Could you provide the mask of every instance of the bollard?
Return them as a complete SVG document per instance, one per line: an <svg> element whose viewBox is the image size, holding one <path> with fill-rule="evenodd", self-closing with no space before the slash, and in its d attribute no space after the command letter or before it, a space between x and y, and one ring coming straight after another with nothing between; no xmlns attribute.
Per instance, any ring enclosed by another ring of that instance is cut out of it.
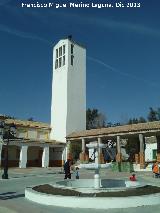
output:
<svg viewBox="0 0 160 213"><path fill-rule="evenodd" d="M94 187L95 189L99 189L100 187L100 181L99 174L95 174L94 177Z"/></svg>

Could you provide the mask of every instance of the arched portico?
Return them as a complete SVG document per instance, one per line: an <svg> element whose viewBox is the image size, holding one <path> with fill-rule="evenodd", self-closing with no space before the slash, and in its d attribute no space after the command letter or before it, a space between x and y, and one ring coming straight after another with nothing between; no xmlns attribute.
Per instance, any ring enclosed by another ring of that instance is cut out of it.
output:
<svg viewBox="0 0 160 213"><path fill-rule="evenodd" d="M8 167L18 167L19 165L20 148L19 146L13 145L12 146L8 146ZM1 155L1 165L3 168L4 164L4 159L6 148L6 146L4 145L2 146Z"/></svg>
<svg viewBox="0 0 160 213"><path fill-rule="evenodd" d="M141 169L144 169L146 165L145 158L146 138L149 137L154 136L156 137L157 149L157 161L160 162L160 122L149 122L147 123L143 123L128 125L114 127L98 129L88 130L77 133L73 133L67 136L67 141L68 139L69 143L73 143L78 140L82 145L81 160L83 160L85 155L86 155L86 143L91 143L94 139L95 141L105 143L105 141L110 140L111 140L115 141L116 145L116 161L118 162L123 162L121 149L122 145L122 142L124 139L127 140L128 147L130 146L132 150L132 152L130 149L130 157L129 161L130 160L134 161L137 164L139 164Z"/></svg>
<svg viewBox="0 0 160 213"><path fill-rule="evenodd" d="M36 146L29 146L27 152L27 167L42 167L42 155L43 151L42 147Z"/></svg>

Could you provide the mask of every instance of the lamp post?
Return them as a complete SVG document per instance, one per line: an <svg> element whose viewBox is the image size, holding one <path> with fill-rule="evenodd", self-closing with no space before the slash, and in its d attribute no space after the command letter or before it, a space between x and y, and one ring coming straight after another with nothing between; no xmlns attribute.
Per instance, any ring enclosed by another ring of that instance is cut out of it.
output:
<svg viewBox="0 0 160 213"><path fill-rule="evenodd" d="M2 179L8 179L8 148L9 142L12 137L13 139L16 133L16 126L13 124L6 124L5 121L0 121L0 136L2 140L4 147L5 145L4 154L4 173L2 175Z"/></svg>

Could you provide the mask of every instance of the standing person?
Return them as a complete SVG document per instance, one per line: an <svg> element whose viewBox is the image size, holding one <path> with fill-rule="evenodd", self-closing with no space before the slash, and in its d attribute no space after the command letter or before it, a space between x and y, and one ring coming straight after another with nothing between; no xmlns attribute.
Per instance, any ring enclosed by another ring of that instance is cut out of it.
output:
<svg viewBox="0 0 160 213"><path fill-rule="evenodd" d="M158 162L157 162L153 165L152 170L154 174L155 179L156 178L159 177L160 173L159 172L159 167Z"/></svg>
<svg viewBox="0 0 160 213"><path fill-rule="evenodd" d="M75 170L76 175L76 179L79 179L79 167L76 167L76 172Z"/></svg>
<svg viewBox="0 0 160 213"><path fill-rule="evenodd" d="M67 178L71 179L71 175L70 171L71 161L69 158L66 163L64 165L64 169L65 175L64 179L68 179Z"/></svg>
<svg viewBox="0 0 160 213"><path fill-rule="evenodd" d="M129 179L131 180L129 181L136 181L136 177L135 174L132 174Z"/></svg>

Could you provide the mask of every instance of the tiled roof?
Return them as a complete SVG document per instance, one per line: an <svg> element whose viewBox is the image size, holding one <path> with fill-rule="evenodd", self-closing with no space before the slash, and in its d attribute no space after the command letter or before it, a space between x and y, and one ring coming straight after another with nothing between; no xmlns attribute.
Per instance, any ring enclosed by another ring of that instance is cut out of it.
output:
<svg viewBox="0 0 160 213"><path fill-rule="evenodd" d="M16 138L14 139L10 139L10 144L13 144L11 145L18 143L22 143L20 144L25 143L27 144L28 142L29 144L33 143L34 145L38 144L42 144L55 145L60 145L64 146L66 144L55 140L48 140L44 139L46 140L38 139L27 139L23 138L25 139L20 138ZM4 139L4 142L8 141L6 140L8 139Z"/></svg>
<svg viewBox="0 0 160 213"><path fill-rule="evenodd" d="M47 123L40 122L34 121L23 120L11 119L5 119L6 124L10 124L14 123L18 128L18 126L20 127L35 128L41 128L50 130L50 125Z"/></svg>
<svg viewBox="0 0 160 213"><path fill-rule="evenodd" d="M160 132L160 121L157 121L153 122L142 123L127 125L112 127L96 129L87 130L79 132L75 132L71 134L66 137L68 139L78 138L85 137L95 136L99 136L122 133L126 134L132 132L150 131L155 130L159 130Z"/></svg>

